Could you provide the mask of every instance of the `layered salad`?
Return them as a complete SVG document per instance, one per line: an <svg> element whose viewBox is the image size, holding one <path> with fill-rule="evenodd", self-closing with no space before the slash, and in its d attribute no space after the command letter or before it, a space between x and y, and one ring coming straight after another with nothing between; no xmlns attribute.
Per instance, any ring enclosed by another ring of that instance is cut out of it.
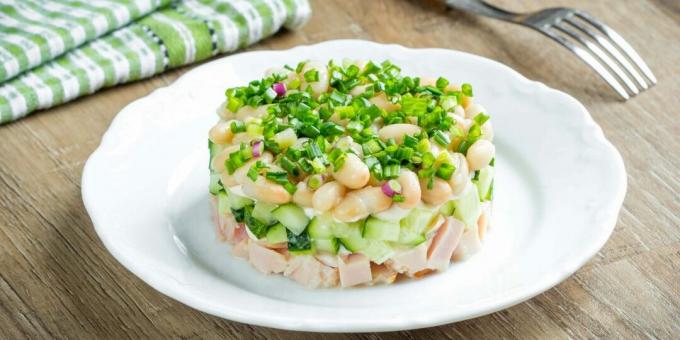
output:
<svg viewBox="0 0 680 340"><path fill-rule="evenodd" d="M233 255L246 259L258 270L266 274L281 274L309 287L345 287L395 282L398 278L419 278L433 272L446 270L452 262L462 260L478 251L490 225L494 178L495 151L491 121L484 108L475 102L472 85L465 83L458 85L443 77L402 76L400 67L390 62L356 61L346 60L342 62L307 61L268 70L263 78L226 91L226 100L218 109L219 121L209 130L210 170L210 189L213 205L213 218L220 240L231 243Z"/></svg>

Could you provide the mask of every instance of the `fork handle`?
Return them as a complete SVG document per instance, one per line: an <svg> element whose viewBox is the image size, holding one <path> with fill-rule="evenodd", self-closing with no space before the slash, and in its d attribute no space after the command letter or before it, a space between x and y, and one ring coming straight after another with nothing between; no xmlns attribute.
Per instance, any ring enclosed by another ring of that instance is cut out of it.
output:
<svg viewBox="0 0 680 340"><path fill-rule="evenodd" d="M447 7L449 7L476 14L506 21L513 22L518 15L517 13L510 12L487 3L482 0L446 0Z"/></svg>

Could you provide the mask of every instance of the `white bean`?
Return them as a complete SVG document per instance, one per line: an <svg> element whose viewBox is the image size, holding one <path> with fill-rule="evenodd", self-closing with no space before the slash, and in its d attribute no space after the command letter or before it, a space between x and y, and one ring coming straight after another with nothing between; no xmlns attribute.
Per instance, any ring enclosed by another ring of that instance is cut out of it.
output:
<svg viewBox="0 0 680 340"><path fill-rule="evenodd" d="M486 122L481 126L482 138L488 140L488 141L492 141L494 136L493 128L492 124L490 120Z"/></svg>
<svg viewBox="0 0 680 340"><path fill-rule="evenodd" d="M337 171L332 172L333 177L339 182L350 189L357 189L366 185L370 177L370 173L368 168L359 157L351 153L347 153L345 156L345 160L341 168Z"/></svg>
<svg viewBox="0 0 680 340"><path fill-rule="evenodd" d="M421 190L418 177L415 173L411 171L406 169L402 169L400 175L397 180L401 187L401 194L404 198L403 202L398 203L399 208L408 209L414 208L420 201L421 199Z"/></svg>
<svg viewBox="0 0 680 340"><path fill-rule="evenodd" d="M345 195L346 189L343 185L336 181L332 181L324 184L316 190L313 194L312 201L312 205L316 211L324 212L330 210L338 204L342 199Z"/></svg>
<svg viewBox="0 0 680 340"><path fill-rule="evenodd" d="M301 72L302 85L301 89L305 90L308 86L311 87L313 95L317 96L328 91L329 83L328 71L326 66L324 63L317 61L311 61L306 63ZM318 73L318 81L307 83L304 79L304 74L308 71L310 71L315 69Z"/></svg>
<svg viewBox="0 0 680 340"><path fill-rule="evenodd" d="M369 84L365 85L359 85L354 87L350 92L351 95L354 96L358 96L364 93L369 86L372 86Z"/></svg>
<svg viewBox="0 0 680 340"><path fill-rule="evenodd" d="M247 177L245 181L242 184L242 190L245 195L258 201L275 204L283 204L291 201L292 197L290 193L282 186L276 183L270 181L259 175L255 182Z"/></svg>
<svg viewBox="0 0 680 340"><path fill-rule="evenodd" d="M474 103L469 106L465 109L465 117L469 119L473 119L477 114L482 113L486 113L485 109L482 105Z"/></svg>
<svg viewBox="0 0 680 340"><path fill-rule="evenodd" d="M386 141L391 138L394 138L397 143L400 144L402 143L405 135L412 135L420 133L421 129L419 126L411 124L390 124L382 127L378 132L378 134L381 140Z"/></svg>
<svg viewBox="0 0 680 340"><path fill-rule="evenodd" d="M230 146L225 148L213 158L211 162L213 170L216 172L221 172L225 171L225 162L229 155L231 153L238 150L240 146Z"/></svg>
<svg viewBox="0 0 680 340"><path fill-rule="evenodd" d="M209 130L209 138L213 143L218 144L226 144L230 143L234 135L231 130L230 125L231 121L220 121Z"/></svg>
<svg viewBox="0 0 680 340"><path fill-rule="evenodd" d="M454 108L453 112L456 116L460 117L465 118L465 114L466 112L461 105L456 105Z"/></svg>
<svg viewBox="0 0 680 340"><path fill-rule="evenodd" d="M495 146L489 141L484 139L480 139L469 147L466 157L470 171L475 171L480 169L484 167L489 164L491 160L495 155Z"/></svg>
<svg viewBox="0 0 680 340"><path fill-rule="evenodd" d="M230 175L223 173L222 178L224 183L224 179L226 179L231 183L236 183L234 184L229 184L229 186L234 185L243 184L247 177L247 172L250 168L253 165L259 160L264 162L268 164L272 162L273 156L268 152L264 152L260 157L251 159L246 162L240 167L234 171L234 173Z"/></svg>
<svg viewBox="0 0 680 340"><path fill-rule="evenodd" d="M227 109L226 102L224 102L220 104L216 110L216 112L221 119L225 120L229 119L234 118L234 113Z"/></svg>
<svg viewBox="0 0 680 340"><path fill-rule="evenodd" d="M313 198L314 192L310 190L306 183L307 182L302 181L297 184L297 189L293 195L292 201L300 206L307 207L313 207Z"/></svg>
<svg viewBox="0 0 680 340"><path fill-rule="evenodd" d="M433 180L433 184L431 189L428 189L428 179L420 179L421 194L422 200L426 203L434 205L438 205L443 203L448 200L452 193L451 188L447 182L440 178L436 177Z"/></svg>
<svg viewBox="0 0 680 340"><path fill-rule="evenodd" d="M370 99L369 100L372 104L376 105L379 108L384 110L388 112L391 112L399 109L401 105L390 102L384 93L383 94L382 92Z"/></svg>
<svg viewBox="0 0 680 340"><path fill-rule="evenodd" d="M351 150L357 155L360 157L363 157L363 151L362 147L358 143L354 142L351 136L343 136L337 140L334 146L335 147L343 151L346 151Z"/></svg>
<svg viewBox="0 0 680 340"><path fill-rule="evenodd" d="M267 110L270 105L265 105L259 106L255 108L251 106L247 105L240 108L236 113L236 120L244 120L247 118L261 118L267 115L268 111Z"/></svg>
<svg viewBox="0 0 680 340"><path fill-rule="evenodd" d="M452 175L448 182L451 187L453 194L457 195L463 192L466 186L469 181L469 173L467 161L464 155L460 153L450 153L453 163L456 169Z"/></svg>
<svg viewBox="0 0 680 340"><path fill-rule="evenodd" d="M380 187L365 187L365 188L348 193L342 201L337 205L333 211L333 216L337 219L343 222L353 222L366 217L371 214L389 209L392 203L392 198L385 195Z"/></svg>
<svg viewBox="0 0 680 340"><path fill-rule="evenodd" d="M252 140L256 138L255 136L251 136L251 135L245 132L235 133L232 139L231 143L235 145L240 145L241 143L245 143L247 144Z"/></svg>

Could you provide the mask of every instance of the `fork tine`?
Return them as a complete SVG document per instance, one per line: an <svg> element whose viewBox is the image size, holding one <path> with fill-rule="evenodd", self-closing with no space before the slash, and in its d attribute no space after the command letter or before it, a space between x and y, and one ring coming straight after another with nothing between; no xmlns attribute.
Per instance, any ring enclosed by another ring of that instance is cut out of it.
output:
<svg viewBox="0 0 680 340"><path fill-rule="evenodd" d="M546 28L545 30L541 30L542 33L554 40L569 50L582 60L593 69L625 100L630 98L629 94L625 90L612 74L599 62L592 55L582 48L575 45L563 37Z"/></svg>
<svg viewBox="0 0 680 340"><path fill-rule="evenodd" d="M640 69L651 82L652 84L656 84L657 80L651 70L642 59L628 43L615 31L606 25L597 20L585 12L576 11L575 14L598 29L599 30L621 48L627 55Z"/></svg>
<svg viewBox="0 0 680 340"><path fill-rule="evenodd" d="M649 85L648 86L647 82L633 66L626 57L623 56L619 50L615 47L605 38L601 35L594 32L577 21L567 17L564 21L586 34L596 41L599 44L608 52L613 55L615 60L622 64L624 68L636 81L642 89L647 89Z"/></svg>
<svg viewBox="0 0 680 340"><path fill-rule="evenodd" d="M554 27L562 32L567 34L587 48L591 52L597 57L617 75L625 84L631 92L635 95L639 93L638 89L631 80L619 66L616 62L615 62L601 49L594 43L584 38L583 37L567 27L565 27L562 23L554 24Z"/></svg>

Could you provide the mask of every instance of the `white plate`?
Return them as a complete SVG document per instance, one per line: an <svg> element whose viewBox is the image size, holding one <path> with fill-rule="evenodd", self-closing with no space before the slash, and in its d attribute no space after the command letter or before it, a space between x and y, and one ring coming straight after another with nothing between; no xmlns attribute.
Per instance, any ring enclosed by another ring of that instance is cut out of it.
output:
<svg viewBox="0 0 680 340"><path fill-rule="evenodd" d="M159 291L198 310L240 322L284 329L312 331L389 331L432 326L471 318L506 308L537 295L570 276L602 247L613 229L627 187L623 161L585 109L576 99L526 78L498 62L465 53L441 49L415 49L355 40L340 40L283 51L259 51L233 55L196 67L173 84L134 102L120 112L85 166L82 183L83 200L101 240L112 254L133 273ZM215 109L223 99L224 89L261 77L266 68L307 59L389 59L403 67L404 74L426 76L442 75L454 81L473 83L477 101L486 107L494 122L497 150L497 170L494 224L481 252L466 262L454 264L448 271L418 280L387 286L311 291L286 278L259 274L241 259L231 257L228 245L218 242L209 216L207 131L216 120Z"/></svg>

